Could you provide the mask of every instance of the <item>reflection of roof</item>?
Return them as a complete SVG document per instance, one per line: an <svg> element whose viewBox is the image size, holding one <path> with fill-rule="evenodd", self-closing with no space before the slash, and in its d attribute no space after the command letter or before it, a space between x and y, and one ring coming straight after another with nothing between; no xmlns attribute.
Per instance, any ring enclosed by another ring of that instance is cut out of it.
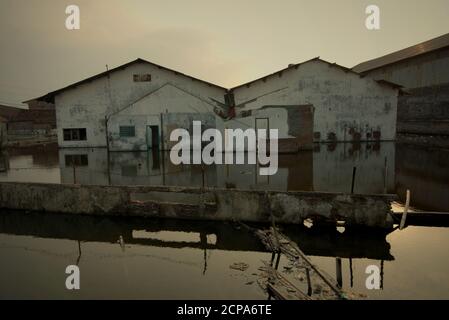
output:
<svg viewBox="0 0 449 320"><path fill-rule="evenodd" d="M400 50L390 54L371 60L361 63L354 67L353 70L357 72L362 73L369 71L392 64L424 54L432 52L441 49L449 47L449 33L444 35L422 43L413 46L405 49Z"/></svg>
<svg viewBox="0 0 449 320"><path fill-rule="evenodd" d="M145 63L150 64L157 67L157 68L172 72L173 72L177 75L183 76L206 84L212 86L225 90L227 89L222 87L200 79L193 77L171 69L162 66L148 61L140 58L132 61L115 68L109 70L88 78L72 84L65 87L49 93L43 96L33 99L28 100L23 103L27 103L34 100L42 100L48 102L54 103L54 97L55 95L68 89L70 89L82 84L87 83L107 75L111 73L125 68L133 64L138 63Z"/></svg>
<svg viewBox="0 0 449 320"><path fill-rule="evenodd" d="M31 110L22 110L17 114L13 117L11 118L9 122L29 122L45 124L52 123L56 123L56 119L55 110L41 109L33 109Z"/></svg>

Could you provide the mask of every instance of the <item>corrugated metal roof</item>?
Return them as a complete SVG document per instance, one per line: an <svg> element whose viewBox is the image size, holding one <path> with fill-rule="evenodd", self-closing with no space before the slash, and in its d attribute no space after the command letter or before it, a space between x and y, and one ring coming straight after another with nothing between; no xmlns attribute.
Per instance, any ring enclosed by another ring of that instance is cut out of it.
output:
<svg viewBox="0 0 449 320"><path fill-rule="evenodd" d="M449 33L433 39L390 54L371 60L361 63L352 68L353 70L359 73L364 73L388 65L411 58L427 53L444 48L449 47Z"/></svg>

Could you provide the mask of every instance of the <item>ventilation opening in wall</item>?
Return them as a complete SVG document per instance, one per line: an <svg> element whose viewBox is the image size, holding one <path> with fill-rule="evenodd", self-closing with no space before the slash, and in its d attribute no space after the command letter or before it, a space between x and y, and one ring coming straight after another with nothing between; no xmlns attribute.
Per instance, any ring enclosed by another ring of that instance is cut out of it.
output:
<svg viewBox="0 0 449 320"><path fill-rule="evenodd" d="M120 137L135 137L135 127L133 126L120 126L119 130L120 132Z"/></svg>
<svg viewBox="0 0 449 320"><path fill-rule="evenodd" d="M151 74L134 74L133 77L133 81L136 82L151 82Z"/></svg>

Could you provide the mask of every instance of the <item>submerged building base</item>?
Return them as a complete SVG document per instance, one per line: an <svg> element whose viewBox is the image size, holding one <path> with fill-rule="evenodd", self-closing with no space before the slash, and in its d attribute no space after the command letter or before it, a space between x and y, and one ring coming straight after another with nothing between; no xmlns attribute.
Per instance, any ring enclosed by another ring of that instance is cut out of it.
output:
<svg viewBox="0 0 449 320"><path fill-rule="evenodd" d="M397 197L393 195L355 195L336 193L306 192L287 192L202 188L142 186L100 186L22 183L6 182L0 184L0 208L61 213L100 215L131 216L210 220L236 220L252 222L271 222L273 218L279 223L301 224L306 219L317 221L334 223L344 221L346 226L357 225L373 227L389 228L393 226L390 203Z"/></svg>

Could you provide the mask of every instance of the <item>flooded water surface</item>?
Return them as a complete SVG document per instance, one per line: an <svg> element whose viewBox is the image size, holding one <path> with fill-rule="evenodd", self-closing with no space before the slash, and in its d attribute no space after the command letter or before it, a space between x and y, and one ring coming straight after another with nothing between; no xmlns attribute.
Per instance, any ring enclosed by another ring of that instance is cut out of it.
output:
<svg viewBox="0 0 449 320"><path fill-rule="evenodd" d="M3 211L0 215L0 298L27 298L198 299L268 299L258 282L262 261L270 261L271 255L253 233L233 223L78 216L73 215ZM0 181L6 181L78 184L208 186L212 187L269 190L293 190L347 192L351 190L352 172L356 168L354 192L368 194L397 193L401 198L408 188L412 193L412 206L423 210L449 211L449 151L383 143L379 144L352 144L318 145L314 150L279 157L279 173L271 177L259 176L257 166L248 165L194 166L175 166L170 163L168 154L159 152L131 152L109 153L104 149L59 149L53 145L36 148L7 150L0 155ZM323 270L337 279L337 264L341 262L341 284L344 290L353 292L362 299L449 299L449 252L446 246L449 241L449 228L442 226L432 227L410 226L403 230L384 231L365 229L348 229L341 233L334 228L294 226L282 226L282 231L289 237ZM69 291L65 287L67 265L79 265L81 273L81 291ZM368 290L365 286L367 265L377 265L381 271L381 290ZM244 271L231 269L230 265L241 262L248 264L249 268ZM286 272L287 260L283 256L279 268Z"/></svg>
<svg viewBox="0 0 449 320"><path fill-rule="evenodd" d="M35 213L3 212L0 218L0 298L67 298L82 299L89 298L136 299L268 299L267 295L257 283L263 261L269 261L271 256L252 233L232 223L216 223L189 221L112 218ZM434 245L449 243L449 228L410 227L404 230L385 233L366 230L350 230L342 234L336 231L301 227L284 226L282 231L299 244L304 252L323 270L336 278L336 257L342 260L342 288L352 292L362 299L449 299L449 253L444 246ZM366 277L365 270L367 265L377 265L382 271L382 290L367 290L365 286ZM69 265L78 265L81 273L81 291L70 291L65 288L65 268ZM244 271L230 269L232 263L247 263L250 267ZM286 258L281 258L279 270L283 270Z"/></svg>

